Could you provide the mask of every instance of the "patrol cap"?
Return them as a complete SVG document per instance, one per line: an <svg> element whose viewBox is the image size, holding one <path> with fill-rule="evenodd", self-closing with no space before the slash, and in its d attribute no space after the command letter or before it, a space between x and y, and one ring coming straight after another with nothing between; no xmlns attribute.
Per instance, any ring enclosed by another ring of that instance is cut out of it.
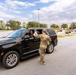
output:
<svg viewBox="0 0 76 75"><path fill-rule="evenodd" d="M46 29L42 29L42 31L46 32Z"/></svg>
<svg viewBox="0 0 76 75"><path fill-rule="evenodd" d="M46 33L46 31L47 30L43 29L42 32Z"/></svg>

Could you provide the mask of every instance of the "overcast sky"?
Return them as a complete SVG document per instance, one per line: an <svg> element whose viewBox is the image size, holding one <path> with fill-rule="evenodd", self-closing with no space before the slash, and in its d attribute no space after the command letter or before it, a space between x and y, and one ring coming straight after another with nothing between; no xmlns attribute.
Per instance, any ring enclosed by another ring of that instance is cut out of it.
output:
<svg viewBox="0 0 76 75"><path fill-rule="evenodd" d="M17 20L22 22L26 22L27 23L29 21L38 21L38 10L36 9L40 9L39 12L39 22L49 24L47 25L55 23L56 24L68 23L68 24L72 22L73 20L75 23L76 19L76 0L0 0L0 19L6 21L7 21L11 19L12 20Z"/></svg>

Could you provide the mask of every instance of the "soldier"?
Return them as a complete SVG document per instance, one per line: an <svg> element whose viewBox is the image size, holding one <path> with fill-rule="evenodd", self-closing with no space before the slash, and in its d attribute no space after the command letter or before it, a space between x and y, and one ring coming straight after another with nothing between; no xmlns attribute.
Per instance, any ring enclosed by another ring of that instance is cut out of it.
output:
<svg viewBox="0 0 76 75"><path fill-rule="evenodd" d="M35 31L34 35L36 38L40 38L40 46L39 50L40 58L40 62L41 64L45 64L44 56L46 51L47 45L50 44L51 40L51 38L47 35L45 30L43 28L42 32L43 33L38 35L36 31Z"/></svg>

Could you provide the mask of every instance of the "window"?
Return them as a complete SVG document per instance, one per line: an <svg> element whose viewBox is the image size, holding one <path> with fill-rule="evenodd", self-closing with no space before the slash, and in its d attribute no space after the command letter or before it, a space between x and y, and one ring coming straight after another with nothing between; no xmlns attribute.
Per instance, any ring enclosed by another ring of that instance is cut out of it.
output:
<svg viewBox="0 0 76 75"><path fill-rule="evenodd" d="M23 33L25 30L26 29L21 29L17 30L13 32L6 37L10 38L16 38L21 37Z"/></svg>
<svg viewBox="0 0 76 75"><path fill-rule="evenodd" d="M52 29L46 29L49 34L52 35L56 35L55 31Z"/></svg>
<svg viewBox="0 0 76 75"><path fill-rule="evenodd" d="M29 35L32 31L32 34L34 34L34 30L32 28L30 31L29 29Z"/></svg>
<svg viewBox="0 0 76 75"><path fill-rule="evenodd" d="M37 29L37 33L40 34L42 34L42 29Z"/></svg>

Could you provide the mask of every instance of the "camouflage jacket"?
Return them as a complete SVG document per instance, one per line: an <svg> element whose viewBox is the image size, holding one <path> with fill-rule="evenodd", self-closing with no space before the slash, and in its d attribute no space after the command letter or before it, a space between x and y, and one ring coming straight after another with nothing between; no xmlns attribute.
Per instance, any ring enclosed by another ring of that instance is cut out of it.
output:
<svg viewBox="0 0 76 75"><path fill-rule="evenodd" d="M48 44L49 44L50 41L51 43L51 38L46 34L40 34L38 35L35 31L34 35L36 38L40 38L40 48L42 48L46 49Z"/></svg>

